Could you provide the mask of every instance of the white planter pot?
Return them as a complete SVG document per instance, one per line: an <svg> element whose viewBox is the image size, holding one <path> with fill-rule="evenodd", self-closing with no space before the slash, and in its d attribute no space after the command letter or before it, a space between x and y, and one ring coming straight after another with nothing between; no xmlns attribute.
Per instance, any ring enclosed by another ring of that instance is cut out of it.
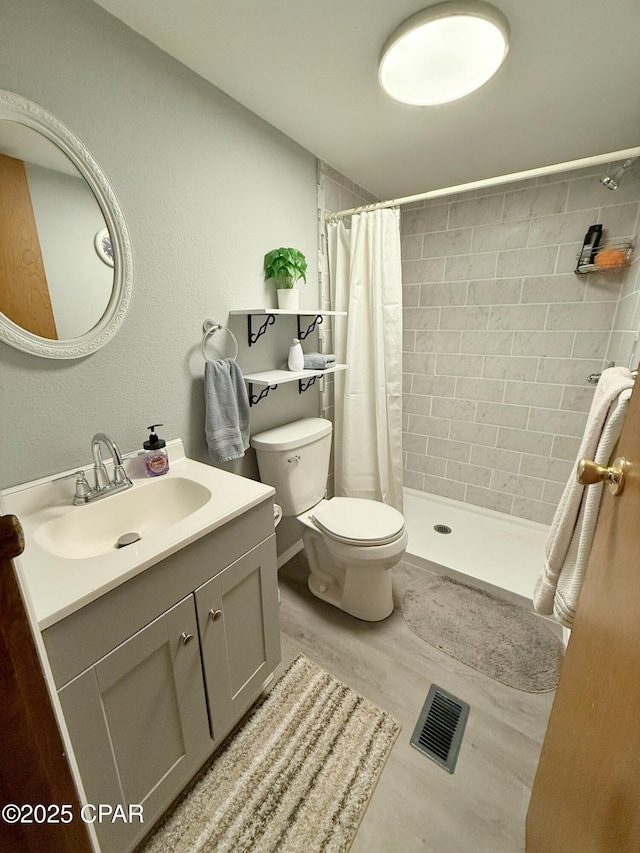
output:
<svg viewBox="0 0 640 853"><path fill-rule="evenodd" d="M277 290L278 304L278 308L282 310L298 311L299 307L299 291L293 288Z"/></svg>

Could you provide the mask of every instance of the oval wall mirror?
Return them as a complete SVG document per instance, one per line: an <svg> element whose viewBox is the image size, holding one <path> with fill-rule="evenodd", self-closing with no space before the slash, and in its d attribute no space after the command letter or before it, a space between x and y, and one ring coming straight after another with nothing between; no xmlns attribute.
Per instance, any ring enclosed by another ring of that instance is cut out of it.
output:
<svg viewBox="0 0 640 853"><path fill-rule="evenodd" d="M67 127L38 105L18 95L0 90L0 341L31 354L49 358L69 359L86 356L108 343L123 322L132 295L132 261L129 234L119 203L106 177L84 145Z"/></svg>

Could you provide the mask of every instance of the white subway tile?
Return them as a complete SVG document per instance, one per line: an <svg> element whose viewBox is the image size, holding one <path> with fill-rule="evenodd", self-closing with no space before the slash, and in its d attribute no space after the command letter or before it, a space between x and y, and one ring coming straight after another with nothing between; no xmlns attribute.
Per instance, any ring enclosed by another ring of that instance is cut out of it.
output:
<svg viewBox="0 0 640 853"><path fill-rule="evenodd" d="M421 285L417 284L403 284L402 293L402 303L404 308L417 307L420 305L420 289Z"/></svg>
<svg viewBox="0 0 640 853"><path fill-rule="evenodd" d="M491 480L491 469L450 460L446 462L446 476L450 479L472 484L476 486L483 486L488 487Z"/></svg>
<svg viewBox="0 0 640 853"><path fill-rule="evenodd" d="M433 329L438 328L440 309L436 307L421 307L417 308L403 308L403 325L404 329L413 330Z"/></svg>
<svg viewBox="0 0 640 853"><path fill-rule="evenodd" d="M567 386L563 389L563 393L560 408L573 411L588 412L592 404L595 390L595 385L583 386L585 387Z"/></svg>
<svg viewBox="0 0 640 853"><path fill-rule="evenodd" d="M470 253L472 229L468 228L437 232L425 235L423 239L423 243L422 254L423 258L434 258L447 257L455 255L466 254Z"/></svg>
<svg viewBox="0 0 640 853"><path fill-rule="evenodd" d="M440 317L440 330L472 330L487 329L490 312L490 306L462 306L458 307L442 307Z"/></svg>
<svg viewBox="0 0 640 853"><path fill-rule="evenodd" d="M410 414L409 421L409 432L420 435L433 436L445 438L449 435L449 421L445 419L423 416L415 414Z"/></svg>
<svg viewBox="0 0 640 853"><path fill-rule="evenodd" d="M554 331L515 331L512 354L519 356L537 356L542 360L551 357L570 356L573 348L574 338L574 333L567 331L558 332Z"/></svg>
<svg viewBox="0 0 640 853"><path fill-rule="evenodd" d="M437 306L460 305L464 305L466 301L467 289L467 281L462 282L448 282L444 283L440 282L421 284L420 289L419 304L423 306L437 305Z"/></svg>
<svg viewBox="0 0 640 853"><path fill-rule="evenodd" d="M540 217L532 220L529 238L529 246L556 245L563 243L573 243L585 234L591 224L597 220L598 214L598 208Z"/></svg>
<svg viewBox="0 0 640 853"><path fill-rule="evenodd" d="M484 359L483 376L487 378L503 379L524 381L529 380L535 380L538 367L538 359L534 357L504 356L498 356L486 355Z"/></svg>
<svg viewBox="0 0 640 853"><path fill-rule="evenodd" d="M435 476L446 477L446 467L447 463L445 459L436 457L410 453L407 456L406 469L411 470L418 471L424 474L429 474Z"/></svg>
<svg viewBox="0 0 640 853"><path fill-rule="evenodd" d="M462 331L461 348L462 352L474 353L482 355L508 355L512 352L513 336L514 332L508 331Z"/></svg>
<svg viewBox="0 0 640 853"><path fill-rule="evenodd" d="M405 470L403 472L403 485L408 488L412 488L421 491L425 491L424 486L424 474L413 471Z"/></svg>
<svg viewBox="0 0 640 853"><path fill-rule="evenodd" d="M519 474L494 470L492 473L491 488L517 496L533 499L540 499L542 495L542 490L544 485L544 481Z"/></svg>
<svg viewBox="0 0 640 853"><path fill-rule="evenodd" d="M402 441L403 451L406 453L426 455L427 437L423 435L412 434L405 430L403 433Z"/></svg>
<svg viewBox="0 0 640 853"><path fill-rule="evenodd" d="M483 446L473 445L472 447L470 460L471 464L478 465L509 472L518 473L520 469L520 462L522 454L520 452Z"/></svg>
<svg viewBox="0 0 640 853"><path fill-rule="evenodd" d="M575 463L581 444L581 438L577 437L560 436L554 436L551 454L554 458L569 460Z"/></svg>
<svg viewBox="0 0 640 853"><path fill-rule="evenodd" d="M504 211L503 220L520 220L564 212L569 186L565 183L555 183L546 185L527 188L505 193Z"/></svg>
<svg viewBox="0 0 640 853"><path fill-rule="evenodd" d="M562 397L563 386L534 382L519 382L511 381L507 383L505 394L505 403L523 406L533 406L547 408L559 408Z"/></svg>
<svg viewBox="0 0 640 853"><path fill-rule="evenodd" d="M516 496L513 503L512 514L516 516L540 523L550 525L555 514L556 508L555 504L544 503L541 501L531 500L525 497L520 497Z"/></svg>
<svg viewBox="0 0 640 853"><path fill-rule="evenodd" d="M415 347L417 351L431 353L457 353L460 351L461 337L461 331L443 331L429 330L427 331L417 331L415 339Z"/></svg>
<svg viewBox="0 0 640 853"><path fill-rule="evenodd" d="M475 421L477 402L470 400L458 400L451 398L446 398L434 397L432 400L432 413L434 417L440 417L452 420Z"/></svg>
<svg viewBox="0 0 640 853"><path fill-rule="evenodd" d="M402 233L407 235L424 234L435 231L442 231L447 228L448 222L449 204L442 204L435 206L424 207L408 210L402 208L401 219L401 229Z"/></svg>
<svg viewBox="0 0 640 853"><path fill-rule="evenodd" d="M473 505L482 507L507 514L511 514L513 505L513 496L489 489L468 485L466 490L465 501Z"/></svg>
<svg viewBox="0 0 640 853"><path fill-rule="evenodd" d="M544 330L547 313L547 305L537 304L528 304L526 305L492 305L489 321L489 329L508 330L526 330L533 329Z"/></svg>
<svg viewBox="0 0 640 853"><path fill-rule="evenodd" d="M481 376L482 372L482 360L475 355L461 354L440 354L436 356L436 365L435 372L436 374L452 376Z"/></svg>
<svg viewBox="0 0 640 853"><path fill-rule="evenodd" d="M616 306L615 302L590 302L581 304L571 303L558 303L550 307L547 319L547 330L554 330L610 331Z"/></svg>
<svg viewBox="0 0 640 853"><path fill-rule="evenodd" d="M414 235L412 236L402 236L401 241L401 260L413 260L422 258L423 238L421 235Z"/></svg>
<svg viewBox="0 0 640 853"><path fill-rule="evenodd" d="M586 424L586 414L581 412L571 412L564 410L558 410L538 408L531 408L527 427L533 431L541 431L545 430L553 434L574 436L578 437L583 435Z"/></svg>
<svg viewBox="0 0 640 853"><path fill-rule="evenodd" d="M416 335L415 330L403 330L403 337L402 342L403 352L410 352L415 351Z"/></svg>
<svg viewBox="0 0 640 853"><path fill-rule="evenodd" d="M571 475L573 468L572 462L546 456L542 456L527 454L523 454L520 469L521 474L528 476L565 484Z"/></svg>
<svg viewBox="0 0 640 853"><path fill-rule="evenodd" d="M506 222L474 227L471 248L472 252L485 252L503 249L512 249L526 246L529 232L530 219L520 221Z"/></svg>
<svg viewBox="0 0 640 853"><path fill-rule="evenodd" d="M435 371L435 361L436 357L433 353L417 352L403 352L403 372L407 373L428 374L432 375Z"/></svg>
<svg viewBox="0 0 640 853"><path fill-rule="evenodd" d="M462 462L468 462L471 450L471 445L465 442L435 437L430 437L428 443L428 451L429 455L435 456Z"/></svg>
<svg viewBox="0 0 640 853"><path fill-rule="evenodd" d="M451 202L450 217L449 221L450 227L461 227L491 223L500 221L502 216L503 196L502 193L496 195Z"/></svg>
<svg viewBox="0 0 640 853"><path fill-rule="evenodd" d="M542 455L547 455L550 453L554 436L550 433L546 432L534 432L530 430L521 430L501 427L498 432L496 445L500 448Z"/></svg>
<svg viewBox="0 0 640 853"><path fill-rule="evenodd" d="M444 275L444 281L483 279L494 279L496 275L497 254L492 252L453 256L446 259ZM501 273L500 276L508 276L509 273Z"/></svg>
<svg viewBox="0 0 640 853"><path fill-rule="evenodd" d="M538 247L499 251L496 272L496 277L506 277L549 274L555 272L557 250L555 246ZM449 272L447 267L445 275Z"/></svg>
<svg viewBox="0 0 640 853"><path fill-rule="evenodd" d="M529 408L525 406L514 405L510 404L492 403L479 401L477 405L476 421L479 423L518 428L525 428L527 423L529 412Z"/></svg>
<svg viewBox="0 0 640 853"><path fill-rule="evenodd" d="M601 360L586 359L554 358L549 357L540 359L537 377L538 382L557 383L582 386L587 385L587 378L590 374L601 372L603 365Z"/></svg>
<svg viewBox="0 0 640 853"><path fill-rule="evenodd" d="M450 438L455 441L462 441L470 444L481 445L489 447L495 447L498 433L498 428L492 425L481 424L452 420L450 431Z"/></svg>
<svg viewBox="0 0 640 853"><path fill-rule="evenodd" d="M423 375L413 374L412 392L416 394L420 394L443 397L455 397L455 377Z"/></svg>
<svg viewBox="0 0 640 853"><path fill-rule="evenodd" d="M424 476L424 491L434 494L437 494L451 499L460 501L464 500L465 488L465 484L444 478L432 476L428 474Z"/></svg>
<svg viewBox="0 0 640 853"><path fill-rule="evenodd" d="M445 261L442 257L433 259L409 260L402 260L402 279L404 283L420 283L432 281L440 281L444 280Z"/></svg>
<svg viewBox="0 0 640 853"><path fill-rule="evenodd" d="M543 489L542 500L547 503L557 506L564 491L566 484L567 483L546 481Z"/></svg>
<svg viewBox="0 0 640 853"><path fill-rule="evenodd" d="M502 402L504 396L505 382L501 380L468 378L459 376L456 380L455 397L462 399L495 402Z"/></svg>
<svg viewBox="0 0 640 853"><path fill-rule="evenodd" d="M469 281L467 293L467 305L516 304L520 302L522 286L522 277L515 278Z"/></svg>
<svg viewBox="0 0 640 853"><path fill-rule="evenodd" d="M408 394L403 394L403 411L408 414L413 415L429 416L431 413L431 402L432 398L428 396ZM411 426L411 421L409 425Z"/></svg>
<svg viewBox="0 0 640 853"><path fill-rule="evenodd" d="M545 304L559 302L584 302L586 288L588 285L587 276L576 276L573 272L555 275L529 276L524 277L522 292L522 303L541 303Z"/></svg>
<svg viewBox="0 0 640 853"><path fill-rule="evenodd" d="M573 358L605 358L610 337L609 330L600 332L596 331L580 332L576 333L572 354Z"/></svg>

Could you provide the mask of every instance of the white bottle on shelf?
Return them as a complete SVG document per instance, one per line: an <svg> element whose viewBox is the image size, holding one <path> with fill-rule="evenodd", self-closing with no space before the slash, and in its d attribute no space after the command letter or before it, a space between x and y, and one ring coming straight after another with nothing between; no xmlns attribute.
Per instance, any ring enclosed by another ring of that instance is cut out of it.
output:
<svg viewBox="0 0 640 853"><path fill-rule="evenodd" d="M300 371L304 369L304 355L301 344L300 339L293 339L293 341L289 351L288 360L288 369L292 371Z"/></svg>

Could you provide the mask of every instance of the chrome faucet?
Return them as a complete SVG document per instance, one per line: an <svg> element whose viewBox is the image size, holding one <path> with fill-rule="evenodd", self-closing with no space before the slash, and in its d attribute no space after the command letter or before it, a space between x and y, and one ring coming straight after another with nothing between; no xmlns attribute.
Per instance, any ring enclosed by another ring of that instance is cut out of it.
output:
<svg viewBox="0 0 640 853"><path fill-rule="evenodd" d="M95 434L92 440L93 469L94 471L95 485L93 489L89 488L83 472L77 472L76 493L74 499L74 504L79 505L88 503L92 501L129 488L134 485L124 469L122 456L116 444L108 434L100 432ZM113 460L114 468L113 480L110 480L103 460L101 445L104 445L109 451Z"/></svg>

